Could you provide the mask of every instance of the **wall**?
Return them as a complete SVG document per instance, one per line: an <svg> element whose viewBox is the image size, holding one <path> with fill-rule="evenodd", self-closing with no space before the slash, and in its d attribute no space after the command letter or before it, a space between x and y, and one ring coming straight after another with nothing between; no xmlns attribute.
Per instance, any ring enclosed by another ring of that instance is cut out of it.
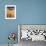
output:
<svg viewBox="0 0 46 46"><path fill-rule="evenodd" d="M16 5L16 0L10 0L12 1L8 0L0 0L0 44L6 44L10 41L8 39L8 34L11 32L16 32L16 36L17 34L17 20L6 20L5 17L5 5L11 5L9 4ZM17 43L17 41L18 43L17 38L15 42Z"/></svg>
<svg viewBox="0 0 46 46"><path fill-rule="evenodd" d="M16 0L17 8L17 16L18 20L17 20L19 24L46 24L46 0Z"/></svg>
<svg viewBox="0 0 46 46"><path fill-rule="evenodd" d="M7 37L10 31L11 33L11 31L14 32L12 31L16 32L17 35L18 30L17 29L17 25L20 24L46 24L46 0L0 0L0 44L3 43L1 44L5 43L9 42L8 41ZM5 20L5 16L4 18L5 14L5 5L7 4L16 4L17 7L16 8L17 12L16 10L17 15L17 19L15 20ZM16 42L17 42L17 41L16 40Z"/></svg>

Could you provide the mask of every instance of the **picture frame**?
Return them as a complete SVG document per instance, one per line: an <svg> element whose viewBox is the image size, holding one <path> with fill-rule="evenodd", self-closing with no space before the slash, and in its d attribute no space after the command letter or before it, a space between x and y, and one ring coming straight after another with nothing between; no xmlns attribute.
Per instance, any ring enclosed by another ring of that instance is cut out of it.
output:
<svg viewBox="0 0 46 46"><path fill-rule="evenodd" d="M21 40L31 40L31 41L46 41L46 24L18 24L18 42L21 42ZM24 31L26 31L25 34L24 34ZM27 38L24 37L29 36ZM28 32L27 31L28 30ZM23 35L24 34L24 35Z"/></svg>
<svg viewBox="0 0 46 46"><path fill-rule="evenodd" d="M16 19L16 5L5 5L5 19Z"/></svg>

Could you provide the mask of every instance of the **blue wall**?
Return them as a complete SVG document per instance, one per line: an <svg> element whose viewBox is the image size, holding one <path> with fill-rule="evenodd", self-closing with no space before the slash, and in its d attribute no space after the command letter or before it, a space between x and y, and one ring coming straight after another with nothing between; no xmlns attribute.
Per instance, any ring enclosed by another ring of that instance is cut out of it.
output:
<svg viewBox="0 0 46 46"><path fill-rule="evenodd" d="M9 41L8 40L8 34L11 32L16 32L16 36L17 34L17 21L15 20L6 20L5 17L5 5L12 5L10 4L15 5L16 5L16 1L14 0L9 1L11 0L0 0L0 44L5 44L6 42L6 45ZM15 42L17 43L17 38Z"/></svg>
<svg viewBox="0 0 46 46"><path fill-rule="evenodd" d="M46 24L46 0L16 0L17 8L17 16L18 20L17 20L20 25L20 23L23 24Z"/></svg>
<svg viewBox="0 0 46 46"><path fill-rule="evenodd" d="M0 0L0 44L3 43L8 43L8 41L7 37L10 31L11 32L16 32L17 35L18 30L17 29L17 25L20 24L46 24L46 0L10 0L12 1L8 0ZM16 10L17 16L16 20L6 20L5 17L5 7L6 3L7 5L12 4L12 5L16 4L16 9L17 11ZM17 44L17 39L16 42Z"/></svg>

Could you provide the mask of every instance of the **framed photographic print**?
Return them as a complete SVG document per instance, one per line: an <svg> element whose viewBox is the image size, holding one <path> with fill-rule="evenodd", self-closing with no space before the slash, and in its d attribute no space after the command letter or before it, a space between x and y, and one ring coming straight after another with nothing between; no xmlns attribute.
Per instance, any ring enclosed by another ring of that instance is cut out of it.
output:
<svg viewBox="0 0 46 46"><path fill-rule="evenodd" d="M46 25L44 24L19 24L18 27L18 42L22 42L20 41L25 40L38 41L46 41Z"/></svg>
<svg viewBox="0 0 46 46"><path fill-rule="evenodd" d="M5 19L16 19L16 5L5 5Z"/></svg>

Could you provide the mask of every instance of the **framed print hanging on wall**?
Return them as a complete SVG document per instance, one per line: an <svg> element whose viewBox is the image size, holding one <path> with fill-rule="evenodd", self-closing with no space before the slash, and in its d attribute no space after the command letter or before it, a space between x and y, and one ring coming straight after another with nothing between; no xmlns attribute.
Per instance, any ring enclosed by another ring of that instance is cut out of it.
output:
<svg viewBox="0 0 46 46"><path fill-rule="evenodd" d="M5 19L16 19L16 5L5 5Z"/></svg>

